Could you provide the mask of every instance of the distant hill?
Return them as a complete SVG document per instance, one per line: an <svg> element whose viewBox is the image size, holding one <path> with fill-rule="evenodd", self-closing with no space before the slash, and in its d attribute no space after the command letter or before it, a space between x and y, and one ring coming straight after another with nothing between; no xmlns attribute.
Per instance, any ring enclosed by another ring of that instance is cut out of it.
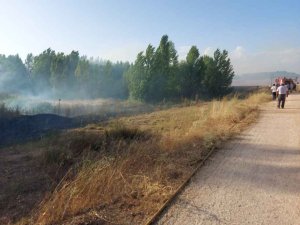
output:
<svg viewBox="0 0 300 225"><path fill-rule="evenodd" d="M268 72L252 73L237 75L234 78L232 84L232 86L242 86L265 85L269 85L275 81L273 80L277 77L281 77L284 76L288 78L294 78L299 77L300 79L300 74L295 73L291 72L283 71L276 71L274 72Z"/></svg>

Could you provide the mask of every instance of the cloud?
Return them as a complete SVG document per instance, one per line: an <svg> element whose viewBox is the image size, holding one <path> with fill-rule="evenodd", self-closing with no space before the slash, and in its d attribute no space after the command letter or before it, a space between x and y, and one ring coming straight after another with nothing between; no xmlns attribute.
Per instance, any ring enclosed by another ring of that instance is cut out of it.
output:
<svg viewBox="0 0 300 225"><path fill-rule="evenodd" d="M134 62L136 59L138 53L142 51L145 51L147 47L146 45L140 44L128 43L128 44L121 46L120 46L113 48L105 49L99 53L103 59L107 59L112 61L113 62L120 61L124 61Z"/></svg>
<svg viewBox="0 0 300 225"><path fill-rule="evenodd" d="M208 47L204 50L203 55L212 56L213 56L215 50L211 47Z"/></svg>
<svg viewBox="0 0 300 225"><path fill-rule="evenodd" d="M178 56L179 60L185 60L188 53L191 47L192 46L179 46L177 49Z"/></svg>
<svg viewBox="0 0 300 225"><path fill-rule="evenodd" d="M236 59L240 59L245 57L245 50L242 46L238 46L233 50L232 55L232 57Z"/></svg>
<svg viewBox="0 0 300 225"><path fill-rule="evenodd" d="M192 46L180 46L177 48L177 52L180 60L185 60L188 53ZM212 47L208 47L203 50L205 51L200 51L199 49L200 55L201 56L205 55L212 56L213 56L215 49L212 48Z"/></svg>
<svg viewBox="0 0 300 225"><path fill-rule="evenodd" d="M230 52L230 57L236 74L250 73L287 70L285 71L300 73L300 48L281 48L251 53L241 46L237 46L234 50Z"/></svg>

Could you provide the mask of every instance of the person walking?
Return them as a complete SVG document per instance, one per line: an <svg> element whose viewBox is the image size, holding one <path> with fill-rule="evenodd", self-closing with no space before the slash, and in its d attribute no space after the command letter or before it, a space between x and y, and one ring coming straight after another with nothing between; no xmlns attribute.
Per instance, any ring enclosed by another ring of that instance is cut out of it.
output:
<svg viewBox="0 0 300 225"><path fill-rule="evenodd" d="M280 108L280 105L282 109L284 108L286 97L288 97L288 90L286 86L286 85L283 84L285 83L281 83L281 85L277 88L277 92L278 100L277 108Z"/></svg>
<svg viewBox="0 0 300 225"><path fill-rule="evenodd" d="M271 88L273 100L276 100L276 96L277 94L276 93L277 89L275 84L275 82Z"/></svg>

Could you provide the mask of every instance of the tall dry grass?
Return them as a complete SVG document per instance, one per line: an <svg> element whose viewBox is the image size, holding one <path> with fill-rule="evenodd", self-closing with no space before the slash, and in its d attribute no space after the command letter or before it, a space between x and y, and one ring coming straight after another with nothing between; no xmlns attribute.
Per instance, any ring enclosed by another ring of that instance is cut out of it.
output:
<svg viewBox="0 0 300 225"><path fill-rule="evenodd" d="M112 121L105 127L98 125L89 126L79 132L87 137L92 136L81 148L81 161L74 170L74 163L69 169L71 176L67 173L55 189L40 205L31 218L21 220L18 224L52 224L56 223L61 224L66 220L76 225L76 218L84 215L88 215L92 212L105 224L140 224L156 211L163 202L167 200L181 183L190 176L193 170L205 155L208 149L216 148L225 140L238 133L257 118L259 105L271 99L266 93L256 93L244 100L240 100L236 97L229 99L224 98L220 101L215 100L206 104L187 107L181 107L134 117L126 117ZM77 147L73 143L77 143L72 135L62 137L65 146L64 151L74 151ZM58 145L63 143L56 139Z"/></svg>

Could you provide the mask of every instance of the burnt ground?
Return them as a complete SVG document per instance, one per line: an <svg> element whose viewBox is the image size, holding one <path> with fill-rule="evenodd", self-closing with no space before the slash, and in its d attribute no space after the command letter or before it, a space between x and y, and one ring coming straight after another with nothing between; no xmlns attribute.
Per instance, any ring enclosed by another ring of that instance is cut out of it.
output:
<svg viewBox="0 0 300 225"><path fill-rule="evenodd" d="M0 118L0 147L11 146L9 145L18 144L33 140L37 140L43 138L45 135L57 132L62 130L84 126L90 123L95 123L104 121L109 119L109 118L117 116L117 113L112 113L99 116L91 116L93 115L76 117L72 118L51 114L24 115L11 118Z"/></svg>
<svg viewBox="0 0 300 225"><path fill-rule="evenodd" d="M75 127L76 125L73 119L59 116L52 114L38 114L40 115L26 116L20 116L8 119L4 118L0 118L0 131L1 129L0 138L0 146L6 146L11 144L20 143L22 142L40 138L51 131L55 131Z"/></svg>
<svg viewBox="0 0 300 225"><path fill-rule="evenodd" d="M34 152L30 146L26 145L22 145L22 143L32 140L37 140L50 133L59 131L65 129L76 127L81 125L80 120L51 114L38 114L40 115L26 116L20 116L9 118L0 118L0 191L0 224L8 224L18 219L23 215L27 215L44 197L45 193L51 190L53 183L42 169L38 159L39 152Z"/></svg>

